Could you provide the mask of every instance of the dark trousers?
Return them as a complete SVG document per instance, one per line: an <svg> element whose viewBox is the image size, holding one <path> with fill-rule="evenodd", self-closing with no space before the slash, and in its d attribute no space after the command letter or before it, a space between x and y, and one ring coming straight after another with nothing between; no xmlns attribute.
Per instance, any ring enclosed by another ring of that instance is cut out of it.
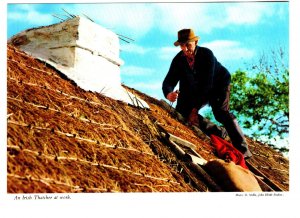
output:
<svg viewBox="0 0 300 218"><path fill-rule="evenodd" d="M222 138L225 139L228 134L227 133L226 129L217 125L209 120L210 119L205 118L199 114L198 113L199 123L199 127L203 133L204 132L206 135L211 136L209 135L213 134Z"/></svg>
<svg viewBox="0 0 300 218"><path fill-rule="evenodd" d="M224 138L228 135L229 136L234 147L235 147L240 151L246 156L251 157L251 153L248 148L244 135L235 117L230 111L229 105L230 101L230 85L221 89L221 88L214 90L210 96L209 101L204 103L202 107L208 104L212 107L212 109L215 119L222 124L223 124L224 128L218 126L200 115L198 115L199 119L199 127L205 134L209 136L213 134L218 136ZM184 107L177 107L178 112L182 114L185 119L187 119L192 109L192 107L188 104Z"/></svg>
<svg viewBox="0 0 300 218"><path fill-rule="evenodd" d="M213 113L215 118L218 122L222 123L226 130L234 146L243 153L247 151L248 149L243 132L237 122L236 118L230 111L229 105L230 101L230 86L227 86L225 89L221 90L217 90L214 97L209 102L212 108Z"/></svg>

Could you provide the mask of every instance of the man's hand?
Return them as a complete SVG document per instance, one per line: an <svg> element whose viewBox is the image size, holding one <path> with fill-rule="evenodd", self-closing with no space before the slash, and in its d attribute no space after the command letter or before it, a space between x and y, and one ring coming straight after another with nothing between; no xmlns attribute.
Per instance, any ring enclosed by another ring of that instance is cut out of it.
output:
<svg viewBox="0 0 300 218"><path fill-rule="evenodd" d="M199 122L198 111L195 107L194 110L193 108L188 118L188 123L191 125L199 126Z"/></svg>
<svg viewBox="0 0 300 218"><path fill-rule="evenodd" d="M177 100L179 93L178 89L177 91L173 92L171 92L167 95L167 99L171 102L175 102Z"/></svg>

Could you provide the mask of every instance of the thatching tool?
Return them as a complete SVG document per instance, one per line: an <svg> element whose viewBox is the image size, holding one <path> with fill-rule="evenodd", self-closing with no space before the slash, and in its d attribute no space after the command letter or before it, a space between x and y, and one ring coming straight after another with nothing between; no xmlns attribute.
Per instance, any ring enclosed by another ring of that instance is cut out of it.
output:
<svg viewBox="0 0 300 218"><path fill-rule="evenodd" d="M170 111L171 114L173 110L173 103L176 101L173 102L169 101ZM178 90L177 90L174 92L178 94L181 92Z"/></svg>
<svg viewBox="0 0 300 218"><path fill-rule="evenodd" d="M215 191L219 192L223 190L215 182L206 171L202 168L207 162L205 159L194 150L196 147L195 145L181 138L164 131L161 131L161 133L164 138L168 143L173 152L174 152L180 161L184 164L184 168L186 168L192 171L196 174L192 179L195 180L199 180L199 177L205 183L207 187L209 187L210 191ZM193 181L196 183L199 181Z"/></svg>

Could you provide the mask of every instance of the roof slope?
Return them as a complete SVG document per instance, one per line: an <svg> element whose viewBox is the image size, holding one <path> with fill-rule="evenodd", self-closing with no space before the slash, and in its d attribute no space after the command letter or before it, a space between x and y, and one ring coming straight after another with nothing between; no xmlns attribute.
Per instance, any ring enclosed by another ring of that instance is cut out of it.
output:
<svg viewBox="0 0 300 218"><path fill-rule="evenodd" d="M135 90L131 89L150 105L151 110L142 110L103 96L99 93L89 92L83 90L54 69L11 46L8 46L7 57L7 124L8 128L7 143L7 193L100 192L181 192L202 191L209 190L203 182L201 190L197 189L187 178L184 170L178 166L178 162L175 155L166 146L159 132L158 125L167 131L172 133L195 144L197 152L206 159L216 158L213 147L209 144L209 138L201 138L190 128L171 117L169 112L163 108L163 103ZM254 156L250 161L262 171L270 179L284 190L288 190L288 160L280 154L267 146L248 139Z"/></svg>
<svg viewBox="0 0 300 218"><path fill-rule="evenodd" d="M259 175L261 173L268 179L275 184L279 188L284 191L289 191L289 160L283 156L283 154L275 150L271 146L252 139L246 136L247 141L253 157L246 161L257 169L252 170L255 174ZM131 91L139 96L149 103L151 109L152 107L151 113L155 118L163 126L165 130L176 135L181 138L189 141L197 145L196 151L203 157L207 160L218 158L216 156L216 151L214 147L212 147L209 137L205 137L203 132L199 132L199 129L190 128L181 124L186 124L173 119L167 111L172 112L174 111L173 107L170 111L170 106L165 103L156 100L134 89L130 89Z"/></svg>

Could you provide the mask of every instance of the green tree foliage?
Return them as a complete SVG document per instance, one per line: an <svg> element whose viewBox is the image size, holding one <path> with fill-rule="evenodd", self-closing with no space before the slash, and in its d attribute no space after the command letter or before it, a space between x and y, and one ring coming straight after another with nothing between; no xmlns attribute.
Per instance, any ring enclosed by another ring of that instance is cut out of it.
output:
<svg viewBox="0 0 300 218"><path fill-rule="evenodd" d="M253 65L247 72L239 70L232 74L231 93L231 109L238 118L240 125L245 129L251 130L251 136L261 140L263 135L266 142L268 142L275 137L286 138L289 132L289 71L284 60L285 55L281 48L277 51L271 51L272 56L268 59L264 54L260 58L257 65Z"/></svg>

